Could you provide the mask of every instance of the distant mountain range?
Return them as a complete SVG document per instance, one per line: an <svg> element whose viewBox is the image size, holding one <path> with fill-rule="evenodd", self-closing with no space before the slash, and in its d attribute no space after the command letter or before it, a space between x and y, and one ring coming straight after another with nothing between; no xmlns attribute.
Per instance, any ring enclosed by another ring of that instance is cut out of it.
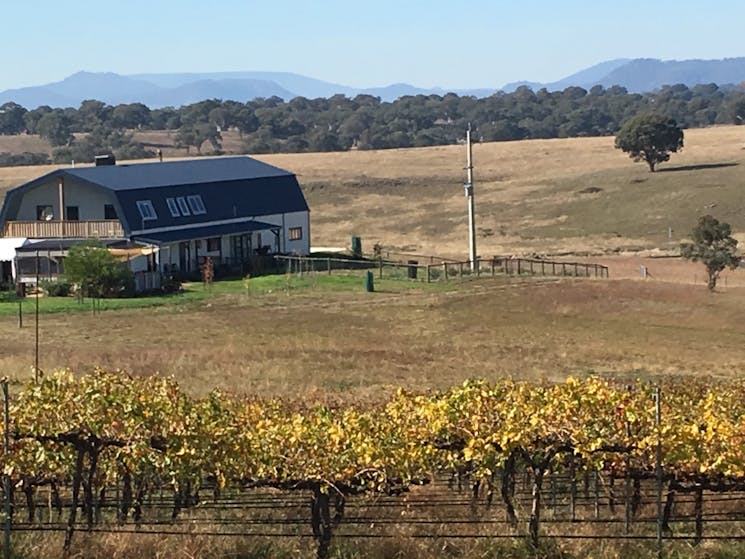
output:
<svg viewBox="0 0 745 559"><path fill-rule="evenodd" d="M355 88L287 72L248 72L129 74L78 72L61 81L44 85L0 91L0 104L12 101L29 108L47 105L54 107L78 107L83 100L96 99L111 104L140 102L152 108L171 106L177 107L206 99L214 98L244 102L259 97L277 96L286 100L299 96L308 98L329 97L339 93L348 96L364 94L380 97L384 101L391 101L405 95L454 93L482 97L495 93L498 88L462 89L422 88L403 83L376 88ZM509 93L521 86L527 86L534 90L545 88L551 91L576 86L588 89L595 85L607 87L620 85L632 92L651 92L665 85L681 83L690 86L703 83L736 84L745 81L745 57L716 60L663 61L655 59L616 59L592 66L555 82L545 83L521 81L507 84L498 89Z"/></svg>
<svg viewBox="0 0 745 559"><path fill-rule="evenodd" d="M339 93L348 96L367 94L379 97L385 101L391 101L405 95L430 94L446 94L446 90L437 88L431 89L420 88L407 84L394 84L377 88L356 88L324 81L293 73L271 72L176 73L123 75L108 72L103 73L78 72L59 82L36 86L0 91L0 104L13 101L27 108L33 108L43 105L55 107L78 107L83 100L94 99L113 105L124 103L140 102L151 108L170 106L178 107L206 99L214 98L244 102L255 98L276 96L286 100L299 96L308 98L329 97ZM487 96L495 92L496 89L455 90L460 95Z"/></svg>
<svg viewBox="0 0 745 559"><path fill-rule="evenodd" d="M616 85L624 87L630 92L637 93L653 92L665 85L684 84L690 87L700 84L714 83L720 85L736 84L745 81L745 57L716 60L703 60L663 61L656 59L615 59L595 65L557 81L548 83L528 82L515 82L507 84L500 89L506 92L511 92L524 85L534 90L545 88L550 91L561 90L571 86L577 86L589 89L595 85L601 85L606 88Z"/></svg>

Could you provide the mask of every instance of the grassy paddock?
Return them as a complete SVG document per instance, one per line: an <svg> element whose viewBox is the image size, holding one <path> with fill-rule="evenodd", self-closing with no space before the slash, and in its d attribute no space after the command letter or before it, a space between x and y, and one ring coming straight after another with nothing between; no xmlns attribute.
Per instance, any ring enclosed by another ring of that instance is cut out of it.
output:
<svg viewBox="0 0 745 559"><path fill-rule="evenodd" d="M307 277L283 276L250 279L248 290L242 281L215 283L210 294L194 284L186 294L156 302L161 305L101 312L53 312L42 314L40 325L40 364L43 370L64 367L83 372L98 366L124 369L136 374L172 374L191 393L203 393L214 387L243 392L322 395L330 391L350 397L378 397L394 385L441 388L471 377L497 378L505 376L558 379L584 371L620 375L735 375L745 367L745 332L739 327L745 310L745 291L738 287L710 295L704 286L632 280L597 280L521 278L485 278L450 284L430 284L396 280L376 281L376 293L365 293L361 276L315 274ZM26 377L34 360L34 318L27 314L24 329L18 329L14 303L6 303L0 318L0 334L3 340L0 370L15 377ZM27 313L32 312L32 302L25 302ZM81 307L71 299L63 304Z"/></svg>
<svg viewBox="0 0 745 559"><path fill-rule="evenodd" d="M627 155L613 147L613 137L536 140L475 144L474 151L478 253L486 257L496 254L546 254L672 248L690 231L699 216L709 212L733 225L735 232L745 232L745 217L740 209L745 132L737 125L685 130L685 148L651 174L644 164L634 164ZM376 242L407 252L464 257L468 251L466 209L463 193L465 154L463 146L327 153L258 155L258 159L296 172L312 209L313 243L318 246L347 246L352 235L360 235L367 250ZM0 168L0 192L56 168L56 166ZM174 135L163 132L143 132L139 139L163 146L172 144ZM226 150L235 147L234 137L226 135ZM166 149L166 156L185 156L184 152ZM14 139L3 138L9 147Z"/></svg>

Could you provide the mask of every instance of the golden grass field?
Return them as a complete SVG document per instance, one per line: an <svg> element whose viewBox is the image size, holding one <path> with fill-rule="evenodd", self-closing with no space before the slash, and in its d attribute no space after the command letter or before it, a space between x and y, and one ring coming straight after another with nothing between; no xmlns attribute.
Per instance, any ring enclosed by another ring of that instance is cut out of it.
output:
<svg viewBox="0 0 745 559"><path fill-rule="evenodd" d="M364 293L361 277L358 290L333 292L314 288L252 296L240 294L216 296L197 303L169 307L68 314L43 314L40 321L42 370L65 366L83 372L98 366L127 369L137 374L159 373L173 375L193 393L203 393L216 386L233 391L267 394L342 393L348 396L377 399L395 385L413 388L445 387L476 376L491 379L506 376L553 380L590 372L625 376L676 375L736 375L745 368L745 331L740 327L745 310L745 288L730 288L711 295L703 284L696 286L647 280L472 280L448 290L400 289L392 282L375 293ZM14 315L0 317L0 370L28 379L34 354L33 317L27 316L25 329L19 330Z"/></svg>
<svg viewBox="0 0 745 559"><path fill-rule="evenodd" d="M589 371L620 374L737 374L745 363L745 333L740 325L745 312L745 271L728 272L721 281L719 293L709 294L703 285L703 266L666 258L640 258L673 251L700 214L711 212L745 234L742 189L745 129L732 126L686 131L686 148L653 174L613 147L613 138L560 139L480 144L473 146L480 255L538 253L603 263L611 267L611 281L500 281L485 279L448 291L390 289L381 293L300 291L289 296L277 293L260 297L220 296L198 304L87 315L44 315L42 326L42 368L120 367L139 373L173 374L196 393L217 386L233 390L278 393L333 390L361 395L380 392L390 385L429 387L449 385L469 377L515 376L556 378ZM463 146L320 154L278 154L257 157L297 173L312 209L313 245L348 246L351 235L360 235L367 250L377 241L394 250L465 258L467 243L463 188L465 153ZM18 376L28 375L33 347L31 329L18 330L13 316L0 317L0 369ZM14 187L55 167L0 168L0 190ZM151 143L166 142L167 133L152 133ZM639 265L646 265L652 277L640 280ZM602 189L590 195L579 192L589 187Z"/></svg>
<svg viewBox="0 0 745 559"><path fill-rule="evenodd" d="M745 236L745 214L740 190L745 174L745 129L733 126L686 130L684 150L659 167L659 172L649 173L645 164L634 164L624 153L613 148L613 137L540 140L475 144L474 153L478 247L480 255L509 254L605 253L675 248L701 214L710 213L730 223ZM458 257L467 255L466 206L463 192L465 153L463 145L426 148L315 154L279 154L255 156L262 160L297 173L312 210L312 240L316 246L348 246L351 235L359 235L368 249L376 242L405 251ZM0 168L0 192L39 175L54 167ZM184 156L186 151L169 148L173 140L167 132L140 133L138 138L154 146L164 146L166 156ZM0 138L0 151L11 150L13 141L34 141L28 137ZM225 150L238 149L237 134L225 133ZM581 193L588 188L602 189L595 193Z"/></svg>

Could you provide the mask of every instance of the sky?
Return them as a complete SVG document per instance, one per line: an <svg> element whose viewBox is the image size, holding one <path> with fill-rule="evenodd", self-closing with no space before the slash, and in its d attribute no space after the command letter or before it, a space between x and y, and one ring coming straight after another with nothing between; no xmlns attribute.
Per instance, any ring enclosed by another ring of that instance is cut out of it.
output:
<svg viewBox="0 0 745 559"><path fill-rule="evenodd" d="M0 90L56 82L78 71L136 73L246 71L286 71L354 87L372 87L404 82L422 87L467 88L496 88L515 80L551 82L599 62L616 58L705 59L745 56L742 28L745 21L745 3L740 0L455 0L211 0L1 0L0 5Z"/></svg>

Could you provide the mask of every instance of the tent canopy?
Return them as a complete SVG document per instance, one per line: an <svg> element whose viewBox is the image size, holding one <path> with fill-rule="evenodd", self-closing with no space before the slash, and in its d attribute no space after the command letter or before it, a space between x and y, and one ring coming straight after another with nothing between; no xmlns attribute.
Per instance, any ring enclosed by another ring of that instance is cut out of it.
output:
<svg viewBox="0 0 745 559"><path fill-rule="evenodd" d="M9 237L7 238L0 238L0 261L13 261L16 256L16 249L29 244L28 238L21 238Z"/></svg>

